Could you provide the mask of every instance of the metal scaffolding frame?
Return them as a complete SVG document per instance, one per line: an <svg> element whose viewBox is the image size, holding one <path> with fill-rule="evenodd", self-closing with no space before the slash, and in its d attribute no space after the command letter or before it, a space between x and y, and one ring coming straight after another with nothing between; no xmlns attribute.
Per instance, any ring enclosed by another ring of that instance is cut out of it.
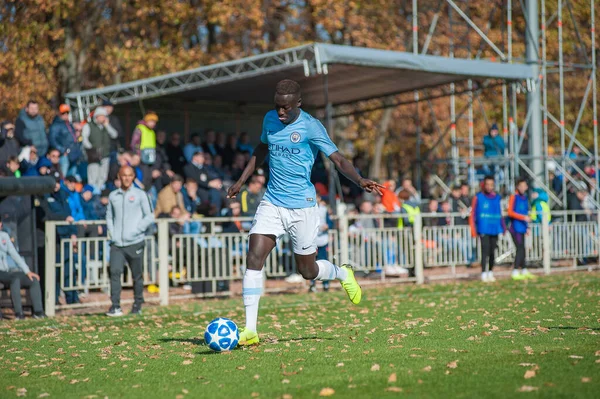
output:
<svg viewBox="0 0 600 399"><path fill-rule="evenodd" d="M512 191L517 177L522 176L530 178L536 186L546 189L557 206L566 208L567 182L573 182L572 173L580 173L587 184L593 183L568 156L574 145L578 145L585 155L578 160L594 163L598 182L597 75L595 24L595 0L589 0L591 49L587 49L582 40L582 33L573 15L571 0L540 0L538 10L538 1L519 1L520 9L516 9L512 0L499 0L490 4L490 16L484 27L479 26L468 14L468 0L441 0L430 22L426 37L421 38L424 45L423 53L436 50L431 43L445 11L448 25L448 58L455 58L458 46L465 57L478 59L483 56L483 47L489 47L500 61L511 64L516 61L526 61L534 70L536 79L524 85L514 82L502 82L502 135L508 147L503 160L493 160L503 166L506 189ZM475 103L479 103L482 117L489 123L479 96L481 88L473 88L473 82L469 79L467 90L457 94L455 84L449 84L449 96L450 118L446 128L438 126L439 121L435 120L438 139L419 164L421 169L431 164L447 163L453 180L469 179L472 183L475 166L484 164L486 159L474 157L473 126ZM588 83L575 120L565 121L565 93L564 74L568 72L589 72ZM563 15L567 13L579 44L579 52L584 59L573 62L565 62L563 44ZM513 53L515 30L513 24L515 13L522 13L525 21L523 43L526 47L525 59L516 60ZM586 149L577 138L583 114L591 108L594 149ZM553 160L562 176L563 189L560 196L552 195L547 160ZM504 12L502 43L495 43L487 36L495 13ZM556 156L549 154L549 122L560 129L560 153ZM431 159L438 145L443 145L446 132L450 132L451 158ZM454 33L456 28L465 26L477 34L481 40L477 49L472 46L470 36L466 35L461 39ZM520 131L535 132L535 136L529 135L530 149L528 157L519 154L525 138L519 135ZM520 128L518 119L519 97L527 96L527 111ZM550 109L547 92L557 88L559 92L559 109ZM419 44L417 19L413 16L413 47ZM467 95L467 106L457 112L457 96ZM554 45L558 53L558 60L548 60L548 45ZM550 44L548 40L548 31L554 28L558 34L558 40ZM557 10L553 15L547 16L547 6L550 2L557 5ZM558 87L548 80L548 75L558 74ZM460 152L462 138L468 141L468 152ZM462 130L457 127L460 119L467 119L467 128ZM413 0L413 13L418 14L418 0ZM594 202L599 203L598 192L596 188ZM415 91L415 101L419 100L419 93ZM419 133L418 117L414 118ZM590 93L592 103L590 108L589 101ZM444 191L449 188L444 184Z"/></svg>

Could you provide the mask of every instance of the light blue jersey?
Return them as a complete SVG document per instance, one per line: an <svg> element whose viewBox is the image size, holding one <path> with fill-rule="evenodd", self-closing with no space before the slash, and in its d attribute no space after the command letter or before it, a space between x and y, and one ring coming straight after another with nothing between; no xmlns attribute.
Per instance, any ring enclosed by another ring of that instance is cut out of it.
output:
<svg viewBox="0 0 600 399"><path fill-rule="evenodd" d="M302 110L296 121L288 125L283 124L278 118L276 110L270 110L264 117L261 141L269 146L269 164L270 176L264 199L277 206L292 209L313 207L316 203L316 190L310 179L313 165L320 149L327 157L338 150L327 134L326 130L321 122Z"/></svg>

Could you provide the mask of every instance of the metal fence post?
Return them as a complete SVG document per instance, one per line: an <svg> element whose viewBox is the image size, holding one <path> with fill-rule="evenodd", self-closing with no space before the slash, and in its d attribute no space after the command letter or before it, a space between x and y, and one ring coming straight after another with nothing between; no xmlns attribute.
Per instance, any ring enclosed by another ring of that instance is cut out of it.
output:
<svg viewBox="0 0 600 399"><path fill-rule="evenodd" d="M168 271L169 263L168 254L169 246L169 237L168 220L157 220L158 228L158 247L159 267L159 271L158 275L159 279L159 289L160 305L165 306L169 304L169 269Z"/></svg>
<svg viewBox="0 0 600 399"><path fill-rule="evenodd" d="M551 259L552 241L550 235L550 225L549 223L550 219L550 215L546 212L542 212L542 233L543 267L544 273L548 275L551 273Z"/></svg>
<svg viewBox="0 0 600 399"><path fill-rule="evenodd" d="M340 241L340 265L347 264L349 263L349 247L348 243L349 237L349 223L348 218L346 214L342 214L339 218L339 231L338 238Z"/></svg>
<svg viewBox="0 0 600 399"><path fill-rule="evenodd" d="M415 215L413 226L414 241L415 243L414 247L415 271L416 280L417 284L424 284L423 256L422 235L422 216L420 213Z"/></svg>
<svg viewBox="0 0 600 399"><path fill-rule="evenodd" d="M47 221L45 224L45 274L44 278L45 282L45 312L48 317L54 317L56 310L56 223Z"/></svg>

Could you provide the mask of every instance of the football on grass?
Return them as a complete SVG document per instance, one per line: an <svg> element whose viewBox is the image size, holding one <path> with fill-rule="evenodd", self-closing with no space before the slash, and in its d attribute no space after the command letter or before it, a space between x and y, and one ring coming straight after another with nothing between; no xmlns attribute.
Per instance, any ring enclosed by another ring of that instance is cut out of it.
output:
<svg viewBox="0 0 600 399"><path fill-rule="evenodd" d="M207 346L211 349L217 352L225 351L229 351L233 349L237 346L239 338L239 333L237 325L232 320L225 318L216 318L209 323L204 334L204 339Z"/></svg>

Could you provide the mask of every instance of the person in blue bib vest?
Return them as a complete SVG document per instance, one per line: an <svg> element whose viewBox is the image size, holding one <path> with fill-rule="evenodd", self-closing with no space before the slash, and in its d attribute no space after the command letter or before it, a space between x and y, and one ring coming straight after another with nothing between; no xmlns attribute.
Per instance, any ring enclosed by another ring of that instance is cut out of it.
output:
<svg viewBox="0 0 600 399"><path fill-rule="evenodd" d="M509 231L513 240L516 250L514 265L512 276L512 280L522 280L535 277L525 268L525 260L526 256L525 249L525 236L528 230L528 225L531 221L529 214L529 205L526 193L528 189L528 184L524 178L520 178L517 182L516 187L516 192L510 196L508 206L507 212L510 223Z"/></svg>
<svg viewBox="0 0 600 399"><path fill-rule="evenodd" d="M482 256L481 262L482 270L481 280L485 282L494 282L493 269L495 261L495 252L497 245L498 236L505 233L506 227L502 216L500 195L495 192L495 182L493 176L485 176L483 183L483 190L474 197L472 201L472 208L470 218L471 233L473 237L480 237Z"/></svg>

